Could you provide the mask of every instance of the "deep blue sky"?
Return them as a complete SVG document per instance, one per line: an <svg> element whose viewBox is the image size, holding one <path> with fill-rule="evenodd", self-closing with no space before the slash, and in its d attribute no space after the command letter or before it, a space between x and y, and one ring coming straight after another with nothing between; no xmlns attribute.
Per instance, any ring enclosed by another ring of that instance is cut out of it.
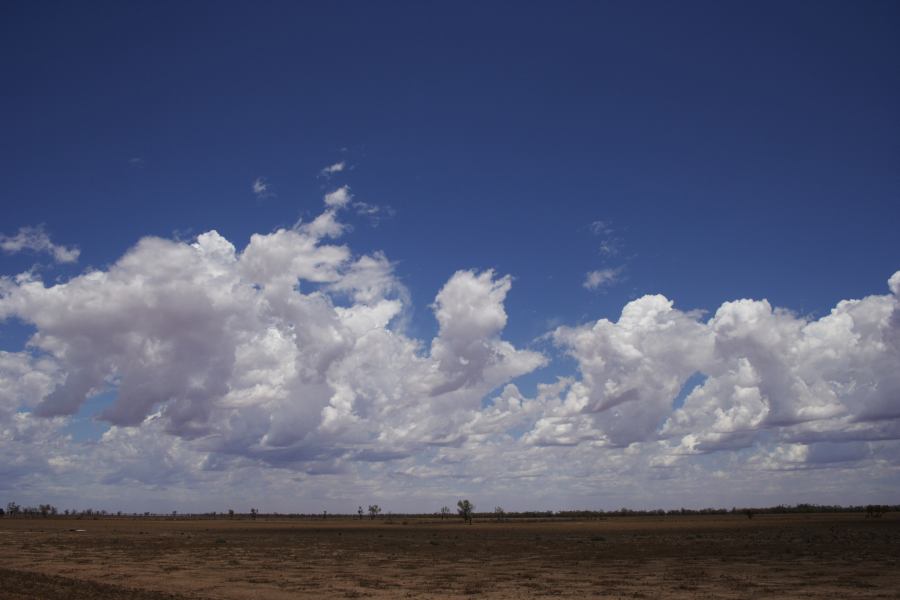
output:
<svg viewBox="0 0 900 600"><path fill-rule="evenodd" d="M359 200L395 209L376 229L359 220L348 242L358 252L381 249L396 262L416 301L414 327L425 336L435 327L427 304L456 268L493 267L516 278L508 303L510 339L522 344L556 325L617 316L625 301L645 293L664 293L681 307L713 310L725 299L760 297L802 313L822 314L841 299L886 292L885 281L900 265L897 232L900 213L900 9L895 2L796 2L384 3L6 2L0 18L2 234L43 222L55 242L81 247L79 267L59 269L60 274L110 263L145 234L189 236L214 228L242 248L253 232L265 232L319 212L322 192L347 182ZM581 287L586 271L623 267L621 282L599 292ZM590 223L608 221L621 251L614 257L602 257ZM354 168L329 182L316 176L321 168L342 159ZM6 274L30 267L35 256L0 256ZM251 193L251 182L262 175L276 195L260 200Z"/></svg>

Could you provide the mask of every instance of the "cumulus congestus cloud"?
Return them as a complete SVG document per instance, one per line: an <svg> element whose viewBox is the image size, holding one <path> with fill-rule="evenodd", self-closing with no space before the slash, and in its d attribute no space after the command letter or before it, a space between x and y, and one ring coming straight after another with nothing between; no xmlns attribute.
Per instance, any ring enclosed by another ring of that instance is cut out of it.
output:
<svg viewBox="0 0 900 600"><path fill-rule="evenodd" d="M14 394L33 406L34 416L63 417L75 414L89 397L111 389L117 399L98 416L118 427L154 426L185 440L196 440L205 450L246 456L281 464L369 452L399 457L429 444L459 443L463 427L489 391L545 363L541 354L517 349L500 337L507 318L503 306L511 279L487 272L461 271L453 275L438 295L434 307L441 329L428 350L393 326L410 298L384 254L355 256L348 247L330 242L345 231L338 214L350 202L348 187L326 194L324 212L312 221L268 234L256 234L242 251L213 230L198 236L193 243L146 237L106 270L93 271L54 285L30 275L6 282L0 305L1 317L17 317L37 327L29 346L51 366L57 385ZM12 374L23 370L25 352L8 369ZM335 302L337 295L351 302Z"/></svg>
<svg viewBox="0 0 900 600"><path fill-rule="evenodd" d="M661 442L665 453L677 456L734 450L776 443L854 442L900 439L900 308L897 291L900 272L889 279L890 294L843 301L823 318L811 320L771 306L766 300L741 300L724 303L705 323L700 314L678 310L665 296L645 296L627 304L617 322L604 319L579 327L560 327L553 332L553 341L577 362L580 375L526 436L534 443L548 445L587 442L603 446L625 446L638 442ZM673 401L693 374L704 375L703 383L689 391L682 406L675 409Z"/></svg>
<svg viewBox="0 0 900 600"><path fill-rule="evenodd" d="M523 393L513 381L550 363L549 355L517 347L504 338L512 277L491 271L461 270L451 274L430 305L439 329L432 340L410 338L403 326L412 298L384 253L358 255L340 241L349 228L340 217L354 213L354 199L346 185L326 194L323 211L312 220L266 234L254 234L242 250L213 230L189 242L146 237L108 267L49 284L32 272L0 279L0 319L17 318L35 327L27 346L18 352L0 352L0 450L6 458L0 472L7 486L48 476L56 486L178 486L208 490L259 488L335 494L318 476L340 478L340 489L381 495L402 493L408 501L476 488L502 499L530 494L579 499L613 487L632 500L674 485L711 487L722 470L771 475L861 464L854 477L893 472L900 438L900 271L889 278L889 293L844 301L820 319L804 318L760 300L726 301L711 317L682 309L660 294L629 301L619 318L554 329L548 338L578 366L572 375L538 383L534 394ZM98 441L86 444L73 440L65 428L91 398L108 391L116 398L96 416L111 426Z"/></svg>

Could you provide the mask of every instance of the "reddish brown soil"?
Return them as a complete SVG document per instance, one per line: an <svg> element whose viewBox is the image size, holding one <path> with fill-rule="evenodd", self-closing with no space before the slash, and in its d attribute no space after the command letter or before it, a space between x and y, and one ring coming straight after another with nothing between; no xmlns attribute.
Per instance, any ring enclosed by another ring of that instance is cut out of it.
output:
<svg viewBox="0 0 900 600"><path fill-rule="evenodd" d="M870 520L859 514L832 515L760 515L750 521L743 516L639 517L576 522L485 522L467 526L453 520L337 521L248 520L0 519L0 597L4 600L110 599L137 600L331 598L525 598L546 596L581 598L900 598L900 514Z"/></svg>

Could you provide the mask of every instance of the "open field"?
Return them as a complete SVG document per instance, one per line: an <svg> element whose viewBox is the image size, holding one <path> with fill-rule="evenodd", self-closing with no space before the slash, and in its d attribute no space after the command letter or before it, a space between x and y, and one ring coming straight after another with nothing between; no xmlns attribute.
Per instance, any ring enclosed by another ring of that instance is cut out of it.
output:
<svg viewBox="0 0 900 600"><path fill-rule="evenodd" d="M760 515L751 520L739 515L624 517L574 522L477 522L469 527L459 522L422 519L364 521L103 519L0 519L0 597L4 600L45 599L132 599L136 600L336 598L521 598L525 597L602 598L900 598L900 515L889 514L879 519L866 519L860 514Z"/></svg>

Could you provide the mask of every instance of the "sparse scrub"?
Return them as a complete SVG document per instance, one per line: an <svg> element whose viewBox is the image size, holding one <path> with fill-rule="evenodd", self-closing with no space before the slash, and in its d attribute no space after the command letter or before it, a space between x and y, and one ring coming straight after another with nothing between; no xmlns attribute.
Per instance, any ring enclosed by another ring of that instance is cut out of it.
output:
<svg viewBox="0 0 900 600"><path fill-rule="evenodd" d="M458 513L464 520L464 524L465 523L471 524L475 508L475 505L467 499L457 501Z"/></svg>

